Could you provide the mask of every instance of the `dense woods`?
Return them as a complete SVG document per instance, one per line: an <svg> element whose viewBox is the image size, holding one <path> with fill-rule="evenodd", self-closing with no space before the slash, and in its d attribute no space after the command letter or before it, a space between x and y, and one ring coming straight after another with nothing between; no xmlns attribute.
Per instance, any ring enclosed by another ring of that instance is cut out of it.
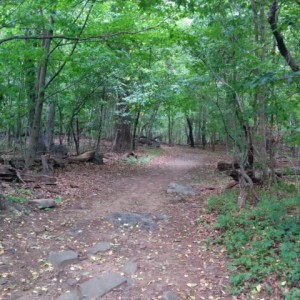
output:
<svg viewBox="0 0 300 300"><path fill-rule="evenodd" d="M189 143L214 148L217 143L226 143L228 150L234 152L238 160L243 160L246 152L251 152L266 173L277 147L284 145L295 154L299 143L298 82L297 20L299 5L296 0L288 3L261 1L238 1L224 2L220 8L217 0L206 3L199 1L112 1L54 1L47 3L40 1L5 1L1 4L3 13L1 17L1 131L2 149L19 148L26 157L27 166L30 166L38 153L50 148L55 143L72 144L77 154L83 151L81 141L85 138L93 138L95 148L100 151L100 141L105 138L112 140L114 151L126 151L132 147L134 139L139 136L161 136L167 143Z"/></svg>
<svg viewBox="0 0 300 300"><path fill-rule="evenodd" d="M237 181L238 191L236 198L239 208L244 208L249 197L256 203L262 199L257 190L257 186L269 187L278 182L285 172L296 174L300 169L286 170L278 169L276 159L281 156L299 159L300 133L300 52L299 48L300 4L297 0L280 1L260 0L205 1L199 0L152 0L81 1L73 0L7 0L1 1L0 34L0 152L25 163L20 167L13 164L1 168L1 176L25 182L27 177L18 170L31 169L37 162L43 166L43 176L48 176L48 168L65 164L64 158L71 155L70 161L91 161L102 164L103 145L109 144L110 150L117 153L127 153L145 145L156 147L162 142L170 146L178 144L210 150L225 149L232 158L232 163L219 164L220 170L226 170ZM51 158L50 153L60 153L61 158Z"/></svg>

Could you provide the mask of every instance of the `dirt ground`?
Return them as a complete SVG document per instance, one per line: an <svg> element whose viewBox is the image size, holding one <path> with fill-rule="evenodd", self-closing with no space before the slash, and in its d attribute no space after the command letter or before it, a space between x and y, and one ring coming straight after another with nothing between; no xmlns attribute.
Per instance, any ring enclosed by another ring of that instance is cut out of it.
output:
<svg viewBox="0 0 300 300"><path fill-rule="evenodd" d="M141 165L112 160L101 166L90 164L69 165L55 174L58 178L56 186L36 186L33 190L34 196L38 198L56 197L62 200L56 208L44 211L32 208L28 215L17 216L13 213L1 212L0 223L0 299L56 299L65 292L72 289L92 276L113 272L123 274L123 265L132 260L137 262L138 268L127 283L113 290L101 299L147 300L163 299L163 294L170 290L182 299L233 299L227 291L228 278L225 249L213 243L217 234L214 229L215 216L205 213L206 202L209 196L220 192L228 182L228 178L222 176L216 170L216 163L223 155L185 147L164 147L161 155L155 158L145 165ZM144 213L160 216L157 221L158 229L152 230L136 227L114 225L107 219L110 214L115 212ZM48 260L49 252L62 250L73 250L79 253L80 261L59 269L52 266ZM187 197L184 201L174 201L174 195L165 193L169 182L189 184L199 191L199 195ZM87 256L87 249L98 242L110 242L113 246L108 252L91 256ZM24 185L15 185L14 188L24 189Z"/></svg>

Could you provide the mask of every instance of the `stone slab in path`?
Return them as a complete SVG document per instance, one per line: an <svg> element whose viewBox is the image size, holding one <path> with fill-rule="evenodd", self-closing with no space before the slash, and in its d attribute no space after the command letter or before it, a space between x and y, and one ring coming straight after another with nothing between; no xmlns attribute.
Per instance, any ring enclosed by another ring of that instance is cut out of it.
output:
<svg viewBox="0 0 300 300"><path fill-rule="evenodd" d="M154 230L158 228L157 223L156 225L157 219L157 218L148 213L112 213L107 217L108 221L118 226L131 227L138 227L142 229Z"/></svg>
<svg viewBox="0 0 300 300"><path fill-rule="evenodd" d="M80 298L78 294L79 293L73 292L68 292L66 293L65 293L58 297L56 300L79 300Z"/></svg>
<svg viewBox="0 0 300 300"><path fill-rule="evenodd" d="M129 261L124 265L123 269L124 273L128 274L129 275L133 275L137 272L138 266L137 261L136 263L136 259L133 259Z"/></svg>
<svg viewBox="0 0 300 300"><path fill-rule="evenodd" d="M111 249L112 246L111 243L107 242L103 242L96 244L88 249L87 252L90 254L96 254L100 252L105 252Z"/></svg>
<svg viewBox="0 0 300 300"><path fill-rule="evenodd" d="M189 195L194 196L198 194L198 192L196 189L189 185L180 184L175 182L171 182L168 186L166 191L168 194L172 194L173 193L182 195L189 196Z"/></svg>
<svg viewBox="0 0 300 300"><path fill-rule="evenodd" d="M56 267L62 267L67 264L70 263L76 262L78 259L78 253L74 251L68 250L70 251L65 251L57 252L53 251L49 253L48 259L51 264Z"/></svg>
<svg viewBox="0 0 300 300"><path fill-rule="evenodd" d="M94 277L90 279L83 283L79 286L81 294L84 300L85 299L91 299L104 296L104 295L123 284L127 281L127 279L119 274L115 273L111 273L100 276Z"/></svg>
<svg viewBox="0 0 300 300"><path fill-rule="evenodd" d="M170 291L166 291L163 295L163 299L166 300L180 300L182 299L178 297L174 292Z"/></svg>

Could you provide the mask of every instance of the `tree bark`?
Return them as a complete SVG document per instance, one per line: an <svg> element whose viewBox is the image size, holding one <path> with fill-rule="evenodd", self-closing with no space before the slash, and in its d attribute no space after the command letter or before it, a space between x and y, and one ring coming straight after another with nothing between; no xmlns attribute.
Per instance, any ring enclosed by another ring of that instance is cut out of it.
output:
<svg viewBox="0 0 300 300"><path fill-rule="evenodd" d="M205 108L203 108L202 115L201 133L201 140L202 148L205 149L206 147L207 142L206 135L206 121L207 123L206 117L206 113Z"/></svg>
<svg viewBox="0 0 300 300"><path fill-rule="evenodd" d="M54 144L54 135L55 117L55 104L53 103L49 103L47 107L47 125L45 137L45 142L47 150L48 151L50 151L50 147Z"/></svg>
<svg viewBox="0 0 300 300"><path fill-rule="evenodd" d="M138 125L140 116L140 112L141 110L139 109L136 114L134 124L133 131L132 146L132 150L135 151L136 149L136 145L137 129Z"/></svg>
<svg viewBox="0 0 300 300"><path fill-rule="evenodd" d="M254 97L254 99L257 104L258 110L257 117L258 123L256 140L257 149L259 153L259 160L262 167L263 177L263 181L266 182L268 181L268 168L267 159L268 159L266 147L266 127L265 104L265 92L261 87L257 87ZM266 59L266 50L265 43L266 45L265 34L265 14L263 1L259 0L259 10L258 12L257 4L256 0L251 0L253 14L254 20L254 38L255 54L263 63ZM254 149L250 150L249 146L253 148L253 145L249 145L248 150L250 154L251 151L252 161L254 157L253 150ZM258 69L255 69L254 72L256 76L260 75ZM250 127L248 131L250 135ZM260 51L258 50L260 47Z"/></svg>
<svg viewBox="0 0 300 300"><path fill-rule="evenodd" d="M115 152L125 152L130 150L132 145L131 140L131 128L129 116L129 108L123 101L120 96L119 103L119 108L118 123L116 127L115 133L115 137L113 142L112 149Z"/></svg>
<svg viewBox="0 0 300 300"><path fill-rule="evenodd" d="M45 97L45 89L47 72L48 64L49 53L50 53L51 38L53 35L53 31L51 28L48 32L43 28L43 35L49 37L43 40L44 58L39 68L38 73L37 93L37 97L35 103L35 109L32 126L29 139L29 143L27 151L26 160L26 166L29 167L33 164L37 152L41 126L41 121L43 105ZM50 25L54 24L52 16L50 20Z"/></svg>
<svg viewBox="0 0 300 300"><path fill-rule="evenodd" d="M195 146L193 134L193 128L191 119L187 116L186 115L187 125L188 123L189 135L188 133L190 145L193 149Z"/></svg>
<svg viewBox="0 0 300 300"><path fill-rule="evenodd" d="M276 40L278 49L280 53L284 58L292 70L295 72L299 71L300 69L298 65L287 48L285 43L284 38L280 32L278 30L278 23L277 25L278 19L279 8L278 5L278 1L273 1L273 2L270 8L270 14L268 20L272 30L275 40Z"/></svg>

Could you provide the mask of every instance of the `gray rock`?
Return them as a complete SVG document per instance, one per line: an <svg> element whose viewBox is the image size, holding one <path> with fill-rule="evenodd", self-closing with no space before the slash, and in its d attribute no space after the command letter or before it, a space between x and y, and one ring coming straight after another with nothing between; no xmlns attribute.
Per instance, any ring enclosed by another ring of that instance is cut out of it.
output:
<svg viewBox="0 0 300 300"><path fill-rule="evenodd" d="M57 154L62 156L66 156L67 155L69 151L68 147L64 145L60 145L52 144L49 149L51 153Z"/></svg>
<svg viewBox="0 0 300 300"><path fill-rule="evenodd" d="M74 278L68 278L66 282L67 284L67 285L71 286L75 286L77 284L77 280Z"/></svg>
<svg viewBox="0 0 300 300"><path fill-rule="evenodd" d="M172 193L176 193L182 195L188 196L191 195L193 196L198 194L197 190L192 187L193 186L180 184L173 182L171 182L168 186L166 192L170 194Z"/></svg>
<svg viewBox="0 0 300 300"><path fill-rule="evenodd" d="M58 267L62 267L67 264L70 263L76 262L78 259L78 253L74 251L70 251L54 252L55 251L51 252L50 253L48 257L49 262L54 266L60 268Z"/></svg>
<svg viewBox="0 0 300 300"><path fill-rule="evenodd" d="M80 298L78 294L79 293L73 292L68 292L66 293L65 293L58 297L57 300L79 300Z"/></svg>
<svg viewBox="0 0 300 300"><path fill-rule="evenodd" d="M42 209L48 208L52 208L56 206L56 202L55 199L54 199L48 198L50 199L35 199L29 200L29 204L30 203L34 204L37 208Z"/></svg>
<svg viewBox="0 0 300 300"><path fill-rule="evenodd" d="M105 252L111 249L112 246L111 243L107 242L103 242L99 243L93 246L86 251L90 254L96 254L100 252Z"/></svg>
<svg viewBox="0 0 300 300"><path fill-rule="evenodd" d="M181 300L181 298L179 298L176 294L171 291L166 291L163 295L163 299L166 300Z"/></svg>
<svg viewBox="0 0 300 300"><path fill-rule="evenodd" d="M84 299L90 299L104 296L106 294L111 291L115 288L118 287L126 282L127 280L126 278L118 274L114 273L110 273L102 276L99 276L92 278L85 282L80 285L80 291Z"/></svg>
<svg viewBox="0 0 300 300"><path fill-rule="evenodd" d="M125 273L129 275L133 275L137 272L138 266L138 265L135 259L129 261L124 265L123 269L124 273Z"/></svg>
<svg viewBox="0 0 300 300"><path fill-rule="evenodd" d="M82 235L83 234L83 230L78 228L70 228L72 229L68 230L67 234L70 236L74 237L78 237Z"/></svg>
<svg viewBox="0 0 300 300"><path fill-rule="evenodd" d="M7 279L5 278L0 278L0 285L3 285L7 283Z"/></svg>
<svg viewBox="0 0 300 300"><path fill-rule="evenodd" d="M113 213L109 215L107 219L114 224L119 226L130 227L134 227L138 226L139 228L153 230L157 229L158 227L154 218L151 214L147 213L140 214L136 213Z"/></svg>

